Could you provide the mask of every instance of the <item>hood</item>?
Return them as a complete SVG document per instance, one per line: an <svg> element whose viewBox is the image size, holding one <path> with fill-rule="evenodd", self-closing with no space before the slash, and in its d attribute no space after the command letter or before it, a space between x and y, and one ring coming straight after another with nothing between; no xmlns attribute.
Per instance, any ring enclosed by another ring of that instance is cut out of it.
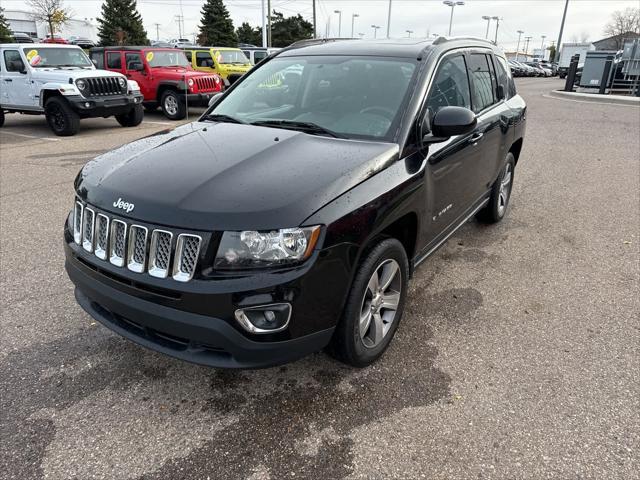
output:
<svg viewBox="0 0 640 480"><path fill-rule="evenodd" d="M123 77L123 75L117 72L93 69L64 69L42 68L40 69L34 69L33 75L34 79L45 82L61 82L68 83L70 77L74 79L74 80L82 78L111 77Z"/></svg>
<svg viewBox="0 0 640 480"><path fill-rule="evenodd" d="M99 208L145 222L182 228L211 231L217 230L268 229L298 226L315 211L397 160L399 148L396 144L340 139L310 135L300 132L239 124L195 122L133 142L88 162L76 178L76 191L80 197ZM113 206L119 199L135 206L128 214Z"/></svg>
<svg viewBox="0 0 640 480"><path fill-rule="evenodd" d="M174 78L181 81L183 77L190 78L208 76L213 76L213 72L209 73L194 70L189 68L189 69L182 67L162 67L153 69L154 73L161 73L162 78Z"/></svg>

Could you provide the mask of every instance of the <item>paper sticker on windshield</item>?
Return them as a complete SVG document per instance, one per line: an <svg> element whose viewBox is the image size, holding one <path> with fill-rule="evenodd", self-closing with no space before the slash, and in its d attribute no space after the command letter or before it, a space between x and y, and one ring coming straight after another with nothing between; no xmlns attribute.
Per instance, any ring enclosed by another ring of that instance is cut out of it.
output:
<svg viewBox="0 0 640 480"><path fill-rule="evenodd" d="M38 56L38 51L34 49L31 49L26 55L27 58L30 63L34 57Z"/></svg>
<svg viewBox="0 0 640 480"><path fill-rule="evenodd" d="M152 61L154 57L154 53L153 52L149 52L146 54L146 58L147 62L151 62Z"/></svg>

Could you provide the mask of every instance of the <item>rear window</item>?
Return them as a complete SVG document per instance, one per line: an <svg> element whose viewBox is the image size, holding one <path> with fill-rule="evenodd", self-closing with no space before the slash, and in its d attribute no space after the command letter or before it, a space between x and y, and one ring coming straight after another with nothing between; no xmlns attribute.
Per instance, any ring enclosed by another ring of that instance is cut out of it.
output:
<svg viewBox="0 0 640 480"><path fill-rule="evenodd" d="M104 69L104 52L100 51L90 52L90 57L95 66L99 69Z"/></svg>
<svg viewBox="0 0 640 480"><path fill-rule="evenodd" d="M119 52L108 52L107 55L107 68L112 69L121 69L122 67L121 53Z"/></svg>

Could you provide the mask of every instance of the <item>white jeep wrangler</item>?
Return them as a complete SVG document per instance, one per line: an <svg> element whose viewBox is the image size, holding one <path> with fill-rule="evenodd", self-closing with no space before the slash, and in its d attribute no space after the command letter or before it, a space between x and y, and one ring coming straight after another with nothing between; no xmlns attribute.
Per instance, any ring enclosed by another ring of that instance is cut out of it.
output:
<svg viewBox="0 0 640 480"><path fill-rule="evenodd" d="M101 70L97 70L83 50L77 46L53 44L0 44L0 126L4 124L5 113L44 114L52 131L58 136L69 136L78 133L80 118L115 116L120 125L127 127L139 125L143 119L142 95L137 82L128 79L122 74Z"/></svg>

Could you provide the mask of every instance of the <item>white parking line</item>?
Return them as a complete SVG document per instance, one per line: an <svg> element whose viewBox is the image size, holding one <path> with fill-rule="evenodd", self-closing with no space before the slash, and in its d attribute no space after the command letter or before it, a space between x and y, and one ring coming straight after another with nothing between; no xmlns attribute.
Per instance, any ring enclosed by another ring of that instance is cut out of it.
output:
<svg viewBox="0 0 640 480"><path fill-rule="evenodd" d="M174 123L170 122L165 122L147 121L145 119L144 124L167 125L174 125Z"/></svg>
<svg viewBox="0 0 640 480"><path fill-rule="evenodd" d="M597 100L582 100L570 98L566 98L545 94L541 94L542 97L551 99L556 100L560 100L579 103L586 103L594 105L607 105L620 106L625 107L638 108L638 105L619 103L609 102Z"/></svg>
<svg viewBox="0 0 640 480"><path fill-rule="evenodd" d="M62 140L58 138L45 137L41 137L23 134L3 130L1 133L12 135L20 137L33 139L50 141L55 142Z"/></svg>

